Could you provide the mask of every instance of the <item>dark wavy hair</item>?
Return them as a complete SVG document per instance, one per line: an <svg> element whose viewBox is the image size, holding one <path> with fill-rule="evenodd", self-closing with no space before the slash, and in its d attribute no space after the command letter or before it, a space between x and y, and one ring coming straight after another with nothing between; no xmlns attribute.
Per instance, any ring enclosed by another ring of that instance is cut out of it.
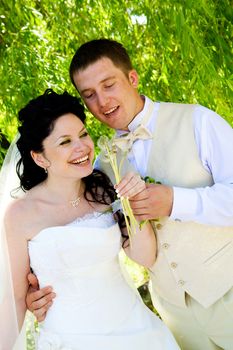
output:
<svg viewBox="0 0 233 350"><path fill-rule="evenodd" d="M86 118L83 106L78 98L72 96L66 92L62 94L57 94L51 89L47 89L44 94L32 100L23 108L18 112L18 117L20 124L18 129L19 133L19 138L17 142L17 146L20 154L20 158L16 166L16 171L20 181L20 186L23 191L29 190L46 179L47 175L44 170L35 163L31 156L31 151L39 152L43 152L43 141L53 130L56 120L63 115L67 113L72 113L84 123ZM93 173L83 179L85 185L84 198L90 202L96 202L109 205L116 199L116 193L110 180L107 175L98 170L94 170ZM124 222L122 214L118 213L118 221L121 227L124 227ZM87 195L90 194L92 199Z"/></svg>

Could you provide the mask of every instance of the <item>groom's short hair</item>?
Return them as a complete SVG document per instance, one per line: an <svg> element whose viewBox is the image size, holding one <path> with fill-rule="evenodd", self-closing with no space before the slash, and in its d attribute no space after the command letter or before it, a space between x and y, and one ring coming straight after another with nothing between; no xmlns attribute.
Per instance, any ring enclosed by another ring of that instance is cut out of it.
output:
<svg viewBox="0 0 233 350"><path fill-rule="evenodd" d="M122 44L116 41L109 39L102 38L100 39L96 39L85 43L78 48L72 59L69 70L70 74L70 79L75 87L75 84L73 78L74 74L80 70L83 70L100 59L106 57L110 59L116 67L120 68L128 78L128 72L133 69L131 61L129 56L126 50Z"/></svg>

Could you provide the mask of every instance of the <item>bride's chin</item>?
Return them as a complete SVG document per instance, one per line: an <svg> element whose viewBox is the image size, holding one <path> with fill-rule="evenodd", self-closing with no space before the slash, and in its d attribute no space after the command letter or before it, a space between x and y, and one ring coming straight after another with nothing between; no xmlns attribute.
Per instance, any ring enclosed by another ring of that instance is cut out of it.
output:
<svg viewBox="0 0 233 350"><path fill-rule="evenodd" d="M83 176L87 176L93 173L93 169L94 170L92 165L91 164L85 169L82 170L85 171L86 175Z"/></svg>

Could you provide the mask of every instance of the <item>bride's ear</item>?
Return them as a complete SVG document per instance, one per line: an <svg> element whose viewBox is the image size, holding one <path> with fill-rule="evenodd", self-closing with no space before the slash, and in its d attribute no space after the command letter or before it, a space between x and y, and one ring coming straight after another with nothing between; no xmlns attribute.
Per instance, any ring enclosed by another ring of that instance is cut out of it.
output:
<svg viewBox="0 0 233 350"><path fill-rule="evenodd" d="M49 165L47 160L42 153L38 153L34 151L31 151L30 153L33 160L38 166L44 169L47 169Z"/></svg>

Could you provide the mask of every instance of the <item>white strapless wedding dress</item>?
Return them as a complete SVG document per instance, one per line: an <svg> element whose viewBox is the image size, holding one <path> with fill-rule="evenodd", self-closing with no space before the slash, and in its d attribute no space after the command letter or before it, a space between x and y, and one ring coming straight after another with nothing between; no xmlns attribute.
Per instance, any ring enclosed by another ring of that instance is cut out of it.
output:
<svg viewBox="0 0 233 350"><path fill-rule="evenodd" d="M45 321L40 324L40 331L37 343L37 349L43 350L175 350L179 348L167 327L144 305L139 296L127 283L122 274L118 259L118 254L121 247L121 236L118 224L115 223L111 214L102 214L95 212L64 226L49 227L42 230L29 242L29 252L32 269L39 279L40 287L52 285L57 295L52 306L48 311Z"/></svg>

